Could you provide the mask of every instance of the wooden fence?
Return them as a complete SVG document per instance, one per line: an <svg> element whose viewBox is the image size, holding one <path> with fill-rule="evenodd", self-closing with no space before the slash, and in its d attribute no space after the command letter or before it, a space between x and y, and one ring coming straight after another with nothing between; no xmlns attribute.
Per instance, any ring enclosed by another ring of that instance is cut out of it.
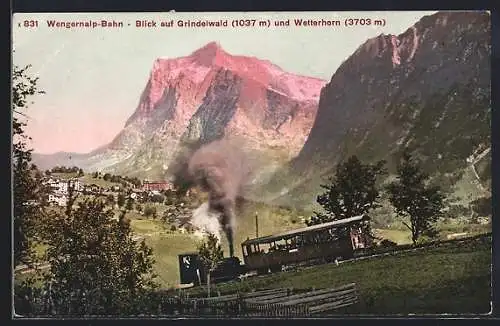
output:
<svg viewBox="0 0 500 326"><path fill-rule="evenodd" d="M355 282L336 288L314 290L296 294L292 289L276 289L264 290L247 293L238 293L209 298L164 298L159 313L163 315L206 316L228 316L251 317L302 317L333 312L341 308L355 304L359 302L359 294Z"/></svg>

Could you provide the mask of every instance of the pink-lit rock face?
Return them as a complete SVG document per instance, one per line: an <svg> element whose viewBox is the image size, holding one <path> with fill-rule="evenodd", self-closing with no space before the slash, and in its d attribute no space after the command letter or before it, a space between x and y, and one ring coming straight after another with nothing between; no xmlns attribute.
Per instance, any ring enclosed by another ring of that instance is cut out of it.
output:
<svg viewBox="0 0 500 326"><path fill-rule="evenodd" d="M188 56L179 58L160 58L155 61L147 84L141 96L136 110L127 122L125 129L118 135L110 145L110 149L130 151L132 147L148 146L142 143L153 138L164 146L163 151L175 152L180 141L195 141L208 142L217 138L235 136L242 137L256 149L271 150L275 149L288 154L288 159L299 152L307 137L315 118L321 90L327 81L315 78L301 76L286 72L271 62L252 57L231 55L223 50L219 44L211 42Z"/></svg>

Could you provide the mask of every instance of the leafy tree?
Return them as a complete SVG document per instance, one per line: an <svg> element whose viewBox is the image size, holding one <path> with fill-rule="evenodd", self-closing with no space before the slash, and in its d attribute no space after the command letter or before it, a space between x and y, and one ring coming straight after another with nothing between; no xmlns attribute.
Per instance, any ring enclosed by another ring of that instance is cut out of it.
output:
<svg viewBox="0 0 500 326"><path fill-rule="evenodd" d="M308 226L361 215L379 206L378 202L380 197L380 194L376 184L377 177L386 173L384 166L386 161L380 161L375 164L362 164L356 156L351 156L347 161L337 166L335 177L329 177L329 185L321 185L321 187L327 191L317 197L317 201L323 208L325 212L314 212L315 215L305 222Z"/></svg>
<svg viewBox="0 0 500 326"><path fill-rule="evenodd" d="M481 197L470 202L470 205L473 211L475 211L478 215L483 217L486 216L491 216L492 214L492 197Z"/></svg>
<svg viewBox="0 0 500 326"><path fill-rule="evenodd" d="M164 196L157 194L153 194L155 195L151 196L151 202L158 203L162 203L164 200L165 199Z"/></svg>
<svg viewBox="0 0 500 326"><path fill-rule="evenodd" d="M112 194L110 194L106 196L106 202L110 205L114 205L115 201L114 195Z"/></svg>
<svg viewBox="0 0 500 326"><path fill-rule="evenodd" d="M98 178L99 175L98 172L94 172L93 174L93 178Z"/></svg>
<svg viewBox="0 0 500 326"><path fill-rule="evenodd" d="M103 177L103 180L108 181L112 180L111 179L111 174L107 173L105 173Z"/></svg>
<svg viewBox="0 0 500 326"><path fill-rule="evenodd" d="M65 214L53 216L51 226L53 235L50 240L47 254L51 267L46 282L51 285L50 296L57 314L74 314L78 315L91 314L122 315L129 313L137 313L137 300L147 292L155 288L153 269L154 262L152 249L145 244L144 240L139 243L134 240L129 221L123 211L118 221L113 219L114 213L101 200L88 198L81 202L77 208L73 208L74 197L71 197Z"/></svg>
<svg viewBox="0 0 500 326"><path fill-rule="evenodd" d="M179 218L181 214L181 210L178 206L168 205L170 206L166 206L166 208L161 218L164 223L172 225L178 223Z"/></svg>
<svg viewBox="0 0 500 326"><path fill-rule="evenodd" d="M128 198L128 199L126 203L126 209L129 211L133 209L133 206L134 202L133 198Z"/></svg>
<svg viewBox="0 0 500 326"><path fill-rule="evenodd" d="M27 142L31 139L26 135L24 130L26 124L21 117L27 118L23 111L28 107L29 98L38 94L42 94L45 92L39 90L37 85L38 79L30 76L27 71L30 67L29 65L23 68L14 67L12 79L12 103L13 119L12 123L13 135L13 150L12 154L13 174L13 220L14 228L13 232L14 244L14 261L15 265L22 263L29 263L33 260L32 242L36 235L36 221L41 212L42 207L40 202L41 182L35 179L36 167L31 163L32 159L32 150L28 148Z"/></svg>
<svg viewBox="0 0 500 326"><path fill-rule="evenodd" d="M177 197L176 192L170 189L168 189L164 191L165 199L165 204L168 205L175 205L177 202Z"/></svg>
<svg viewBox="0 0 500 326"><path fill-rule="evenodd" d="M460 217L466 216L470 213L470 209L460 204L451 204L448 206L448 210L444 213L444 218L448 220L448 221Z"/></svg>
<svg viewBox="0 0 500 326"><path fill-rule="evenodd" d="M78 176L81 176L79 177L84 176L84 173L82 169L80 168L78 172Z"/></svg>
<svg viewBox="0 0 500 326"><path fill-rule="evenodd" d="M119 207L123 207L125 205L126 199L124 194L120 193L117 198L117 203Z"/></svg>
<svg viewBox="0 0 500 326"><path fill-rule="evenodd" d="M138 204L136 204L136 209L138 212L142 212L143 208L142 205Z"/></svg>
<svg viewBox="0 0 500 326"><path fill-rule="evenodd" d="M223 252L221 246L217 237L213 234L209 233L207 237L206 241L202 242L198 247L198 251L201 262L203 265L205 273L206 271L207 281L208 297L210 297L210 292L211 274L216 268L223 258Z"/></svg>
<svg viewBox="0 0 500 326"><path fill-rule="evenodd" d="M156 207L148 205L144 208L144 215L147 217L151 217L156 218L157 212Z"/></svg>
<svg viewBox="0 0 500 326"><path fill-rule="evenodd" d="M443 215L444 201L445 197L441 193L439 186L434 185L429 185L429 176L423 172L418 163L414 161L409 151L405 150L397 169L397 180L390 183L387 187L390 201L398 215L403 218L403 224L411 231L413 244L416 244L421 236L425 236L432 237L436 235L436 231L433 225L439 217ZM408 217L409 221L405 221Z"/></svg>

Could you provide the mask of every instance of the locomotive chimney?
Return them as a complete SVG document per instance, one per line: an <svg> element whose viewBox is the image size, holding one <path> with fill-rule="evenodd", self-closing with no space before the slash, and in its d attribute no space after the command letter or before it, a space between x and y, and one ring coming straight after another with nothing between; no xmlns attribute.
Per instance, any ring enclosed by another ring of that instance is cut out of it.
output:
<svg viewBox="0 0 500 326"><path fill-rule="evenodd" d="M258 238L258 212L256 212L255 215L255 222L256 234L256 238Z"/></svg>

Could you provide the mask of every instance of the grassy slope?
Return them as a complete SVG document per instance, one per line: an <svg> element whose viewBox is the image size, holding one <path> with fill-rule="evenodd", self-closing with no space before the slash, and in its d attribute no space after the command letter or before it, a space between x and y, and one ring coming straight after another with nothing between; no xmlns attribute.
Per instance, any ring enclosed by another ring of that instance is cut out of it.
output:
<svg viewBox="0 0 500 326"><path fill-rule="evenodd" d="M398 244L408 244L412 242L411 239L411 232L408 230L402 230L382 229L375 229L373 230L376 236L385 239L395 242Z"/></svg>
<svg viewBox="0 0 500 326"><path fill-rule="evenodd" d="M491 250L491 238L487 240L479 240L475 242L449 245L446 247L436 248L346 263L337 266L333 264L316 266L295 272L283 272L266 276L250 278L240 283L219 284L217 288L222 294L239 290L291 287L296 288L321 288L338 286L352 282L358 283L362 303L348 310L353 313L382 314L430 313L486 313L490 310ZM202 288L194 288L192 292L199 292Z"/></svg>
<svg viewBox="0 0 500 326"><path fill-rule="evenodd" d="M132 221L131 225L134 232L145 237L148 244L153 248L156 260L155 269L162 286L171 286L177 284L179 279L178 260L178 254L186 252L195 251L200 239L193 235L183 234L168 231L169 227L163 225L161 221L157 220L145 219L134 211L127 214ZM286 230L299 228L304 226L300 219L292 216L300 215L305 217L309 216L307 213L292 211L277 207L268 206L264 204L252 203L247 202L243 204L238 212L238 220L235 235L235 247L236 255L242 258L240 244L248 237L255 237L255 213L258 212L259 232L260 236L272 234ZM410 236L408 230L402 230L376 229L377 235L403 245L410 242ZM227 240L223 237L222 244L226 256L228 252ZM103 181L108 185L112 184L98 179L93 179L89 174L84 177L90 179L86 182ZM160 215L164 205L155 205Z"/></svg>
<svg viewBox="0 0 500 326"><path fill-rule="evenodd" d="M194 235L168 231L168 226L164 226L160 220L140 219L135 212L128 216L131 218L131 227L136 234L145 236L147 244L153 248L156 261L155 270L159 277L159 280L162 286L172 286L179 283L178 254L195 251L201 239ZM259 218L259 233L261 236L271 234L285 230L302 227L301 221L292 224L288 211L278 208L270 208L263 205L251 203L245 203L239 212L238 216L238 220L235 232L235 254L242 259L240 244L248 237L255 237L255 212L258 212ZM222 239L222 247L226 256L228 255L228 245L224 236Z"/></svg>
<svg viewBox="0 0 500 326"><path fill-rule="evenodd" d="M201 239L194 235L168 231L168 227L164 227L160 221L156 220L149 220L145 219L141 220L132 219L131 225L135 233L145 236L147 244L153 248L156 261L155 270L159 277L158 280L162 286L169 287L178 284L179 279L178 254L195 251ZM379 237L393 241L399 244L406 244L411 243L411 239L410 232L405 229L374 229L375 234ZM266 235L275 233L283 230L299 228L301 224L282 223L280 218L264 219L259 225L262 232L260 235ZM241 244L247 236L254 237L254 230L253 219L241 220L236 233L235 246L236 255L242 259L240 243ZM443 229L443 234L445 234L464 231L464 226L458 225L453 227L447 224L447 229ZM222 243L222 247L226 256L228 251L227 242L223 236ZM492 231L486 228L480 232L485 232ZM471 235L478 232L470 232Z"/></svg>

